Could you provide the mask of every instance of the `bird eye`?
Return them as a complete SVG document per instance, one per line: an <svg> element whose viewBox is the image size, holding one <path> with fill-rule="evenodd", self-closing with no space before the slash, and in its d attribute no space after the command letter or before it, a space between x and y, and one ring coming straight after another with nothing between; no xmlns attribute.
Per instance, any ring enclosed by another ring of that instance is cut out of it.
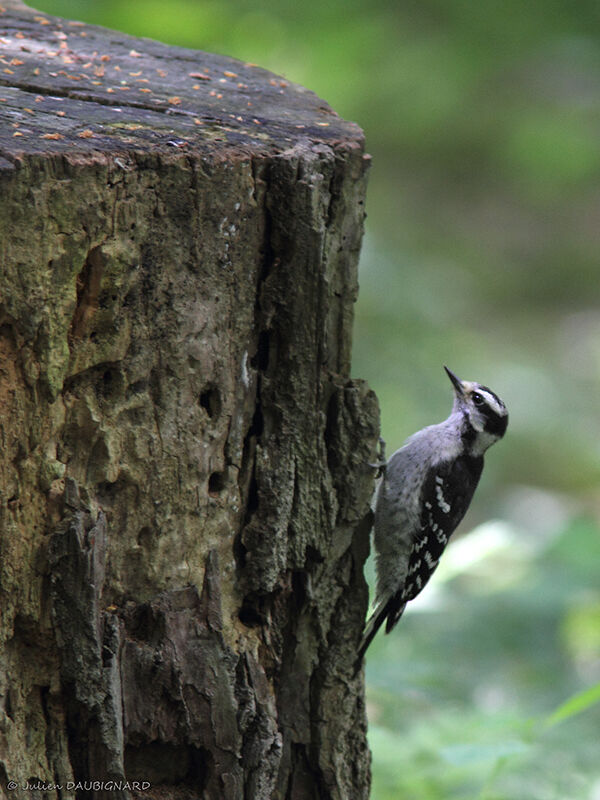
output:
<svg viewBox="0 0 600 800"><path fill-rule="evenodd" d="M483 396L477 392L473 392L472 394L472 398L473 402L476 406L481 406L485 403Z"/></svg>

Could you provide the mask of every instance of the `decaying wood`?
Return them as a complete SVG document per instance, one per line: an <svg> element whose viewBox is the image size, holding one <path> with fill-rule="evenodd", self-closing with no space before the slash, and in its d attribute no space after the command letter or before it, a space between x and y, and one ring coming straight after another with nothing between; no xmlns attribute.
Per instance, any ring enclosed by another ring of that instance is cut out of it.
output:
<svg viewBox="0 0 600 800"><path fill-rule="evenodd" d="M340 118L311 92L249 64L57 19L12 2L0 14L0 784L17 783L11 798L29 797L36 781L50 798L367 798L369 784L362 676L354 674L354 656L368 598L361 570L368 551L369 508L378 425L376 399L362 382L350 379L351 331L367 165L360 129Z"/></svg>

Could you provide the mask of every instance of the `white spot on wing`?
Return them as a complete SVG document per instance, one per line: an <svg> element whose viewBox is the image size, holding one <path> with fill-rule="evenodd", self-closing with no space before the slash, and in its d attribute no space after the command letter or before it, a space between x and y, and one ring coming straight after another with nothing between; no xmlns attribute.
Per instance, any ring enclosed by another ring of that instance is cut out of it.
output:
<svg viewBox="0 0 600 800"><path fill-rule="evenodd" d="M450 513L451 507L446 501L442 490L443 480L436 476L436 483L438 484L436 487L436 495L439 508L445 513Z"/></svg>

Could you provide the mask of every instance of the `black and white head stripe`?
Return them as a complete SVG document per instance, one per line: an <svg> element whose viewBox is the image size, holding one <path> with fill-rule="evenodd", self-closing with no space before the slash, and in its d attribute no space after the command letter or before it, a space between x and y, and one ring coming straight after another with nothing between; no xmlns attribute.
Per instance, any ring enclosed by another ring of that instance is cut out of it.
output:
<svg viewBox="0 0 600 800"><path fill-rule="evenodd" d="M472 395L479 395L489 407L492 412L499 416L506 416L507 414L506 407L500 398L491 390L487 387L475 383L470 385L472 386ZM475 403L476 398L472 397Z"/></svg>
<svg viewBox="0 0 600 800"><path fill-rule="evenodd" d="M503 436L506 431L508 423L508 412L502 400L488 387L475 383L464 381L462 385L463 391L463 401L471 424L476 428L499 438Z"/></svg>
<svg viewBox="0 0 600 800"><path fill-rule="evenodd" d="M502 400L491 390L486 386L473 382L460 380L452 371L444 367L454 387L455 393L455 401L454 410L462 413L472 434L471 438L478 435L487 434L483 439L479 435L478 448L481 452L496 440L502 437L506 430L508 422L508 413Z"/></svg>

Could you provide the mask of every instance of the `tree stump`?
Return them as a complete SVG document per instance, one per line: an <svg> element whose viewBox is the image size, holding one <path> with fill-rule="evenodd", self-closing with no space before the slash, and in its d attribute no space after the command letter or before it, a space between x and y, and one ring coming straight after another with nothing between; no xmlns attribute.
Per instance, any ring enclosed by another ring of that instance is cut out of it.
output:
<svg viewBox="0 0 600 800"><path fill-rule="evenodd" d="M367 161L360 128L341 119L313 93L249 64L61 20L5 0L0 19L0 247L0 783L17 785L10 797L83 798L290 798L367 798L370 783L362 679L353 667L368 596L361 569L368 552L369 508L378 425L377 402L365 383L348 379Z"/></svg>

